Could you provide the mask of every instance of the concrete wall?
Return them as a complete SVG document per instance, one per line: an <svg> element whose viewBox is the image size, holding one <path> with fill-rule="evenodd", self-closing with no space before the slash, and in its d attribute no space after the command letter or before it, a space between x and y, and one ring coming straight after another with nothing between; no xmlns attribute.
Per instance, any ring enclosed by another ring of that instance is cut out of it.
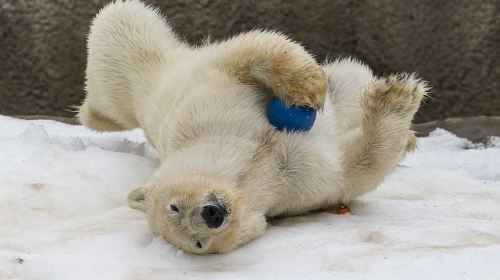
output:
<svg viewBox="0 0 500 280"><path fill-rule="evenodd" d="M454 116L500 115L500 0L465 1L435 0L410 1L402 0L302 0L298 1L276 0L261 1L207 0L190 1L171 0L166 1L145 1L160 6L177 32L189 42L196 43L210 34L212 38L223 38L251 28L267 28L280 30L300 41L322 61L326 58L335 58L342 55L353 55L369 63L379 75L402 71L418 71L433 86L432 97L418 114L418 122ZM79 103L84 94L83 87L86 52L85 41L91 19L106 0L0 0L0 114L37 114L67 116L73 114L67 110L70 105Z"/></svg>

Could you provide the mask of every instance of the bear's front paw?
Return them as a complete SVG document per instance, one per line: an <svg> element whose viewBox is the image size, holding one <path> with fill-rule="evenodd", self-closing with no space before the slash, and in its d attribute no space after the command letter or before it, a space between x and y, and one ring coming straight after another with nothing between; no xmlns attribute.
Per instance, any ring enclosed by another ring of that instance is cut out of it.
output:
<svg viewBox="0 0 500 280"><path fill-rule="evenodd" d="M415 74L401 74L399 75L392 75L386 78L376 80L372 86L368 89L363 97L365 109L365 113L371 114L373 118L376 115L382 116L395 115L396 119L411 121L411 120L418 109L421 101L426 96L427 86L425 82L415 77Z"/></svg>
<svg viewBox="0 0 500 280"><path fill-rule="evenodd" d="M269 73L267 84L273 91L276 96L288 105L292 105L309 107L317 110L323 107L325 101L326 91L326 76L321 66L311 57L308 54L307 57L302 57L286 56L280 61L275 61L272 65L272 69Z"/></svg>

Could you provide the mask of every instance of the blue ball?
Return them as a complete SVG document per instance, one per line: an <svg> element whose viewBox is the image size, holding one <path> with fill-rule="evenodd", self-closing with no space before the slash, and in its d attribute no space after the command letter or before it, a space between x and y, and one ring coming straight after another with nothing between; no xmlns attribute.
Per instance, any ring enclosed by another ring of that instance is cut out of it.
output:
<svg viewBox="0 0 500 280"><path fill-rule="evenodd" d="M277 98L273 97L270 102L267 109L267 116L271 124L281 131L309 131L313 127L316 117L316 111L312 108L296 106L288 106L283 102Z"/></svg>

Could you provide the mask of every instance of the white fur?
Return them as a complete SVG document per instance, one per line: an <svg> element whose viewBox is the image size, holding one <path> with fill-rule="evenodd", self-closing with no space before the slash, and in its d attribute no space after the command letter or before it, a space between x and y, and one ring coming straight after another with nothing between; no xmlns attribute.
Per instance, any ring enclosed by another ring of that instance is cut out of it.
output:
<svg viewBox="0 0 500 280"><path fill-rule="evenodd" d="M276 33L254 31L226 41L194 48L181 42L156 11L137 1L118 1L104 8L94 20L88 42L87 96L79 114L82 123L97 130L142 128L159 153L161 166L147 184L130 195L131 206L147 213L154 231L185 250L197 253L228 251L262 234L265 227L265 217L294 215L347 202L375 187L403 155L409 137L413 136L408 129L418 105L404 105L411 108L398 120L389 113L380 115L380 129L363 125L365 110L361 104L363 95L377 80L368 67L352 59L340 60L324 66L328 82L327 100L312 130L307 133L284 133L274 130L266 118L265 111L270 95L261 87L246 83L217 66L242 54L236 50L245 48L249 35L263 48L275 41L290 43L298 52L290 58L309 62L309 56L296 44ZM230 197L239 197L229 224L236 224L235 235L225 246L214 244L227 242L211 238L227 229L210 233L195 232L189 221L176 222L171 216L172 222L164 222L162 217L168 203L187 203L190 210L198 204L196 192L204 192L219 191ZM373 148L377 154L372 167L356 161L366 155L360 152L378 132L397 139L386 146L391 149ZM395 81L397 85L411 84L424 94L426 88L412 77L405 77ZM204 237L208 245L202 250L193 247L191 240ZM266 71L266 61L252 71ZM182 223L187 229L181 230L171 223ZM185 189L172 186L185 185Z"/></svg>

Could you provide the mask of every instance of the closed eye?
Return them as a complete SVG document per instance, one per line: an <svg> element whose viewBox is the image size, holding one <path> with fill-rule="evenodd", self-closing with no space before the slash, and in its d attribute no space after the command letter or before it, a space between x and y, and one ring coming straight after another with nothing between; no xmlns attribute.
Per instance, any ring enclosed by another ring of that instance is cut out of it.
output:
<svg viewBox="0 0 500 280"><path fill-rule="evenodd" d="M170 210L174 212L179 213L179 209L176 205L172 204L170 206Z"/></svg>

